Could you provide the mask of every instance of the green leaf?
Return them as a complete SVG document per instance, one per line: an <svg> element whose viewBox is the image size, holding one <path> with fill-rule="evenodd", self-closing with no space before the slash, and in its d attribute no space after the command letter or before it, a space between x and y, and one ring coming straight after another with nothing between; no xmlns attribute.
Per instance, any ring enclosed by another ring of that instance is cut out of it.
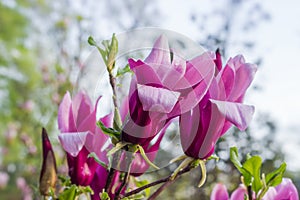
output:
<svg viewBox="0 0 300 200"><path fill-rule="evenodd" d="M114 109L114 117L113 126L116 131L121 131L122 123L122 122L119 110L116 106Z"/></svg>
<svg viewBox="0 0 300 200"><path fill-rule="evenodd" d="M94 158L95 161L103 167L107 169L108 167L104 162L99 159L95 152L93 152L89 154L88 157L89 159L90 157Z"/></svg>
<svg viewBox="0 0 300 200"><path fill-rule="evenodd" d="M128 64L123 68L119 68L117 72L116 77L122 76L126 73L133 73L130 68L129 64Z"/></svg>
<svg viewBox="0 0 300 200"><path fill-rule="evenodd" d="M285 162L281 164L279 168L270 173L266 175L266 182L267 186L272 186L274 187L280 184L282 180L284 172L285 172L286 168L286 164Z"/></svg>
<svg viewBox="0 0 300 200"><path fill-rule="evenodd" d="M110 49L109 40L103 40L101 44L104 46L106 52L107 50L107 53Z"/></svg>
<svg viewBox="0 0 300 200"><path fill-rule="evenodd" d="M113 138L117 140L120 140L120 134L121 136L120 132L117 131L111 128L106 127L100 120L99 122L98 120L97 125L103 132L103 133L108 135Z"/></svg>
<svg viewBox="0 0 300 200"><path fill-rule="evenodd" d="M135 184L137 188L138 186L138 188L143 186L149 184L149 181L147 180L140 180L140 181L135 179ZM150 188L148 188L142 191L144 192L146 197L150 196Z"/></svg>
<svg viewBox="0 0 300 200"><path fill-rule="evenodd" d="M243 167L239 160L238 155L238 151L237 147L231 147L230 150L230 159L231 161L238 170L241 173L244 178L244 184L245 182L246 186L250 186L252 182L252 177L250 173L245 169Z"/></svg>
<svg viewBox="0 0 300 200"><path fill-rule="evenodd" d="M109 48L107 59L107 67L109 71L112 71L114 67L115 59L117 55L118 49L118 42L116 37L115 34L113 34Z"/></svg>
<svg viewBox="0 0 300 200"><path fill-rule="evenodd" d="M103 192L100 193L100 199L103 200L110 200L110 198L108 194L108 193L103 191Z"/></svg>
<svg viewBox="0 0 300 200"><path fill-rule="evenodd" d="M77 185L76 187L76 185L72 185L72 186L66 189L60 194L58 199L61 200L75 200L76 196Z"/></svg>
<svg viewBox="0 0 300 200"><path fill-rule="evenodd" d="M96 42L95 41L92 36L89 36L88 38L88 42L91 46L95 46L98 47Z"/></svg>
<svg viewBox="0 0 300 200"><path fill-rule="evenodd" d="M77 193L78 195L85 194L89 194L87 193L94 194L94 192L91 188L90 186L78 186L77 189Z"/></svg>
<svg viewBox="0 0 300 200"><path fill-rule="evenodd" d="M238 151L237 147L231 147L230 150L230 159L231 161L234 165L240 172L241 174L242 172L242 165L239 160L238 155Z"/></svg>
<svg viewBox="0 0 300 200"><path fill-rule="evenodd" d="M91 35L90 37L89 35L88 42L91 46L95 46L98 50L100 53L105 64L107 65L107 59L108 49L104 50L98 46L96 42ZM103 42L102 43L103 45Z"/></svg>
<svg viewBox="0 0 300 200"><path fill-rule="evenodd" d="M61 182L62 184L62 186L71 186L72 185L71 182L70 178L68 177L63 176L59 175L58 178Z"/></svg>
<svg viewBox="0 0 300 200"><path fill-rule="evenodd" d="M251 157L247 157L250 159L247 159L243 165L243 169L250 173L253 178L252 189L257 193L262 187L262 182L260 177L260 173L261 169L262 161L261 157L257 156L253 156Z"/></svg>

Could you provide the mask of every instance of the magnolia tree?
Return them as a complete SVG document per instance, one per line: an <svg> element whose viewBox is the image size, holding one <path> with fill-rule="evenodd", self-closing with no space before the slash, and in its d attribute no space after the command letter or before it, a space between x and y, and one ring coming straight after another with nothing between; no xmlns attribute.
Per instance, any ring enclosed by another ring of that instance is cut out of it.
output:
<svg viewBox="0 0 300 200"><path fill-rule="evenodd" d="M184 36L170 31L155 29L143 29L112 36L111 40L103 41L100 47L91 36L87 41L98 49L97 66L87 63L78 79L76 91L72 96L67 91L59 107L58 114L59 141L66 153L69 177L58 176L61 181L57 181L55 157L45 129L43 129L43 162L40 179L40 193L47 199L76 199L85 194L87 198L104 200L111 199L154 199L181 176L198 167L201 171L198 187L202 187L206 179L206 161L219 158L214 153L216 142L233 126L244 131L250 124L254 111L254 107L243 103L245 93L252 82L257 69L255 64L247 63L241 54L231 58L224 64L219 49L214 52L206 51ZM231 199L298 199L297 191L291 180L283 177L286 166L285 162L275 171L261 173L262 159L256 155L249 155L240 162L237 148L233 146L230 150L230 159L241 174L241 185L231 194ZM169 176L153 181L141 180L140 175L165 167L171 163L176 163L177 167ZM211 199L222 200L230 198L225 185L217 183L212 192ZM169 153L173 159L160 164L154 160L165 146L171 146ZM175 129L179 131L180 140L166 140L165 137ZM151 192L150 187L158 186L156 190Z"/></svg>

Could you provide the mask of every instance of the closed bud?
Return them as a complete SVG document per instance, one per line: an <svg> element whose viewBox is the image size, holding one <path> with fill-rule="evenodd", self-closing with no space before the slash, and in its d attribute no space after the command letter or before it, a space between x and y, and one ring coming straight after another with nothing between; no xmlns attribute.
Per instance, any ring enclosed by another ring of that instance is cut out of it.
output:
<svg viewBox="0 0 300 200"><path fill-rule="evenodd" d="M40 193L45 196L49 196L50 194L50 190L55 188L56 181L57 177L57 173L56 162L52 146L48 137L47 131L43 128L42 133L42 138L43 156L43 160L42 167L40 175L40 180L39 185Z"/></svg>

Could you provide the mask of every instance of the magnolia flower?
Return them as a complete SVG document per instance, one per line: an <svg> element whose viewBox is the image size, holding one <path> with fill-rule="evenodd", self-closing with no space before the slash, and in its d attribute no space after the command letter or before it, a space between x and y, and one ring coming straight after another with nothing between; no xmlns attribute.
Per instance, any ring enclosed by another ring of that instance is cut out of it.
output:
<svg viewBox="0 0 300 200"><path fill-rule="evenodd" d="M69 169L69 175L71 178L72 183L85 186L90 184L94 177L95 172L99 165L95 162L94 158L88 158L89 153L94 152L99 158L104 160L106 157L106 152L102 149L108 138L96 125L96 110L99 98L94 108L88 96L82 92L78 93L72 100L69 93L67 91L59 107L58 116L58 125L61 132L59 139L64 149L67 153L67 158ZM107 126L111 125L111 116L107 116L100 120ZM105 179L101 180L105 182Z"/></svg>
<svg viewBox="0 0 300 200"><path fill-rule="evenodd" d="M291 179L287 178L283 178L282 183L275 187L271 187L266 194L263 199L266 200L280 200L284 199L289 200L298 200L299 198L297 190Z"/></svg>
<svg viewBox="0 0 300 200"><path fill-rule="evenodd" d="M129 65L134 74L131 83L129 94L129 109L130 117L125 123L122 133L122 139L123 141L142 145L155 137L169 120L177 116L190 110L198 104L208 89L214 73L214 63L210 56L205 53L189 61L187 61L177 55L176 53L172 52L172 57L169 47L167 38L162 35L157 39L151 52L145 61L129 59Z"/></svg>
<svg viewBox="0 0 300 200"><path fill-rule="evenodd" d="M253 64L245 63L243 56L237 56L227 62L224 68L220 68L221 62L219 53L217 52L216 66L217 66L215 75L205 96L196 107L185 113L180 116L180 133L182 146L186 155L196 158L204 159L210 156L214 151L214 147L219 137L221 137L233 124L241 130L245 130L250 122L255 108L252 106L242 104L243 98L247 89L252 81L257 67Z"/></svg>
<svg viewBox="0 0 300 200"><path fill-rule="evenodd" d="M289 200L297 200L299 199L297 190L295 186L290 179L286 178L283 178L281 183L278 186L274 187L270 187L266 194L263 196L262 200L284 200L282 199ZM211 194L210 200L243 200L245 195L249 195L246 189L243 185L241 185L232 193L230 199L225 185L218 183L213 189L212 193ZM252 195L254 200L256 199L254 194Z"/></svg>

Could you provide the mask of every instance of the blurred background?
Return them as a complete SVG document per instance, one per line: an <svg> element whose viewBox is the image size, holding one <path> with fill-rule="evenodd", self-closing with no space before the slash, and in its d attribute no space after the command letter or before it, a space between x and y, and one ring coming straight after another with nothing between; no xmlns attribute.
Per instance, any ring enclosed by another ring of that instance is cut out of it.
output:
<svg viewBox="0 0 300 200"><path fill-rule="evenodd" d="M119 33L131 29L150 26L168 29L185 35L211 51L220 48L225 62L231 56L242 53L248 62L256 63L260 68L245 101L256 106L255 117L249 129L245 133L232 129L219 142L215 153L222 159L217 164L213 161L208 163L209 177L202 190L196 187L201 172L196 171L183 177L161 195L172 199L207 199L216 181L223 182L232 190L239 184L238 176L229 161L229 146L235 145L239 147L242 157L248 153L260 154L265 161L264 170L269 171L277 167L284 159L288 165L286 176L291 177L300 189L300 161L298 153L300 149L300 99L299 80L300 68L297 58L300 52L300 17L300 4L295 0L278 1L266 0L219 0L211 1L207 0L175 1L167 0L163 1L129 0L125 1L109 0L80 0L76 1L66 0L57 1L43 0L0 0L0 146L0 199L39 199L37 186L41 164L41 128L46 127L54 146L60 173L65 175L67 171L64 154L58 143L56 118L58 105L66 90L72 91L80 68L93 49L86 41L91 34L98 41L110 38L112 33ZM169 166L156 173L148 174L143 178L154 179L158 176L169 174L173 166ZM159 157L157 159L168 159Z"/></svg>

